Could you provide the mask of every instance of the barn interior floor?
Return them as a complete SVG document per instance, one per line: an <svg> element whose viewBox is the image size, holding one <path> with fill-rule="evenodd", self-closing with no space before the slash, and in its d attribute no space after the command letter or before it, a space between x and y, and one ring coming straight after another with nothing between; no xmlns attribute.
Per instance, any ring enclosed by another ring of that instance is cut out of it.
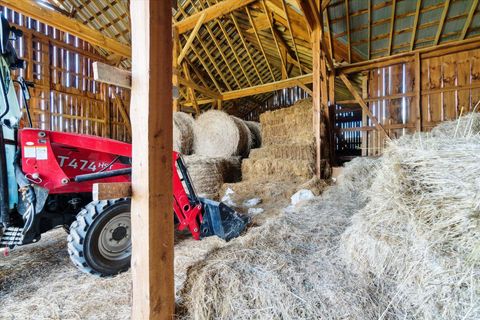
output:
<svg viewBox="0 0 480 320"><path fill-rule="evenodd" d="M77 270L70 261L67 251L67 233L61 228L57 228L45 234L38 243L16 248L6 257L2 255L0 259L0 295L2 299L2 309L0 313L0 319L130 319L131 293L131 271L109 278L102 278L86 275ZM254 227L262 224L275 216L289 204L291 195L301 186L301 182L288 180L243 182L234 184L226 184L222 189L222 193L229 187L236 193L231 196L239 213L248 213L248 208L243 205L244 201L257 197L263 199L256 207L264 209L262 213L254 215L248 233ZM227 244L214 236L200 241L195 241L185 234L176 233L175 250L175 280L177 293L181 290L187 275L187 269L194 264L202 261L209 252Z"/></svg>

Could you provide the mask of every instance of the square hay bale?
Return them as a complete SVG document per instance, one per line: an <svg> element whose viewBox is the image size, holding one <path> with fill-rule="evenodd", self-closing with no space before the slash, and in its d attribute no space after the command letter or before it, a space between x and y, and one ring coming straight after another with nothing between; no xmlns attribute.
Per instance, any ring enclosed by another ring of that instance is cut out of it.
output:
<svg viewBox="0 0 480 320"><path fill-rule="evenodd" d="M311 178L314 174L315 170L315 165L313 161L300 160L278 159L262 158L264 159L244 159L242 166L242 176L244 180L257 179L260 177L300 177L307 179Z"/></svg>

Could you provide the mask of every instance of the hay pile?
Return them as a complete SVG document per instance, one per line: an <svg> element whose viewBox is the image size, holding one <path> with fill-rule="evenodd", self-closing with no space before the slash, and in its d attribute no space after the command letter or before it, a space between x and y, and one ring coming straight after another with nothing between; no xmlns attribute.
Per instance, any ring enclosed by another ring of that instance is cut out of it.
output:
<svg viewBox="0 0 480 320"><path fill-rule="evenodd" d="M382 157L371 188L366 195L370 203L353 217L352 224L343 235L342 248L344 257L361 276L374 275L374 281L383 287L390 302L388 307L379 315L380 319L392 317L399 319L480 319L480 154L479 115L469 115L457 121L442 124L429 134L422 133L403 137L391 143Z"/></svg>
<svg viewBox="0 0 480 320"><path fill-rule="evenodd" d="M240 119L230 116L224 112L216 110L211 110L200 115L195 122L194 127L194 153L200 155L212 157L248 156L250 149L252 137L250 131L245 123Z"/></svg>
<svg viewBox="0 0 480 320"><path fill-rule="evenodd" d="M226 182L233 183L241 180L241 161L240 157L231 157L227 158L219 157L208 157L197 155L192 155L188 156L184 156L183 158L195 189L199 196L215 200L218 200L219 196L219 191L225 181Z"/></svg>
<svg viewBox="0 0 480 320"><path fill-rule="evenodd" d="M261 148L262 143L261 126L259 122L251 121L244 121L244 122L250 131L252 139L251 142L251 149Z"/></svg>
<svg viewBox="0 0 480 320"><path fill-rule="evenodd" d="M251 151L249 159L245 159L242 165L242 171L244 179L255 179L259 177L291 177L312 178L315 168L315 139L313 133L312 110L312 100L308 99L297 102L294 106L287 108L263 113L260 117L262 136L262 147Z"/></svg>
<svg viewBox="0 0 480 320"><path fill-rule="evenodd" d="M173 115L173 150L182 154L187 155L191 154L193 149L194 133L193 129L194 121L193 117L187 113L181 112L175 112Z"/></svg>
<svg viewBox="0 0 480 320"><path fill-rule="evenodd" d="M233 240L228 244L209 253L204 260L189 269L185 286L180 294L182 302L179 311L181 318L190 319L374 319L385 307L388 301L378 300L381 295L376 295L376 288L372 286L369 279L350 271L337 254L341 234L348 225L351 214L363 203L353 192L341 192L335 187L326 192L322 197L293 212L284 212L259 227L253 228L245 236Z"/></svg>

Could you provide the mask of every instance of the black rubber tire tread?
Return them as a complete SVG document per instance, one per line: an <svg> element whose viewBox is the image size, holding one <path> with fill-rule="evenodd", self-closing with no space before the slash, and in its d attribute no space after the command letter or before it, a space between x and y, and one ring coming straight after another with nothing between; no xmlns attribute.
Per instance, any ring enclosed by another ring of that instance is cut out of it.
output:
<svg viewBox="0 0 480 320"><path fill-rule="evenodd" d="M84 254L84 243L89 228L98 216L106 210L117 203L131 200L128 198L117 198L119 199L97 201L93 201L86 206L77 214L76 219L70 226L70 232L67 238L68 242L67 247L70 258L74 265L82 272L98 276L108 276L97 271L90 266L87 261Z"/></svg>

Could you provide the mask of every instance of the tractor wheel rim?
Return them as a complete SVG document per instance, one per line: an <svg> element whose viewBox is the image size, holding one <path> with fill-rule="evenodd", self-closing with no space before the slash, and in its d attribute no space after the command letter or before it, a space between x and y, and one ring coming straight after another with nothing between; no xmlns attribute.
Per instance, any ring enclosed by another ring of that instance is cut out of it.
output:
<svg viewBox="0 0 480 320"><path fill-rule="evenodd" d="M130 212L124 212L112 218L103 228L100 234L98 246L100 254L110 260L121 260L131 255L131 231Z"/></svg>

